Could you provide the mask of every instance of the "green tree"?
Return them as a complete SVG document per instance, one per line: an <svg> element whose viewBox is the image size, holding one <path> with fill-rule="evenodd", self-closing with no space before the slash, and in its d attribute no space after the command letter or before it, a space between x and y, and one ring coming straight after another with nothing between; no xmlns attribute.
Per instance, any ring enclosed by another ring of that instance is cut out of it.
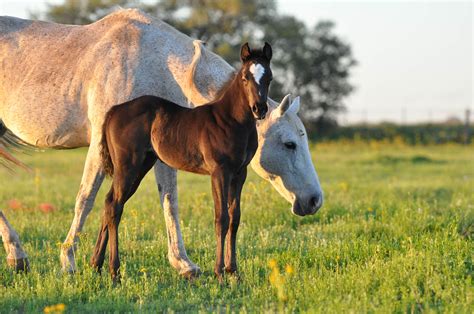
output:
<svg viewBox="0 0 474 314"><path fill-rule="evenodd" d="M63 4L49 5L44 18L58 22L70 24L83 24L92 22L109 13L115 6L128 7L133 6L141 8L147 12L160 18L192 37L201 39L207 43L208 48L216 52L233 65L237 66L239 62L239 48L242 43L248 41L254 45L265 40L272 44L273 52L272 68L274 72L274 81L271 88L271 96L279 100L286 92L301 96L303 104L301 115L307 127L312 130L322 132L336 125L337 114L345 109L344 99L354 90L349 81L351 68L356 64L350 45L339 38L335 33L335 24L329 21L321 21L313 28L308 28L304 23L293 16L279 15L274 0L158 0L154 3L132 0L66 0Z"/></svg>
<svg viewBox="0 0 474 314"><path fill-rule="evenodd" d="M207 47L220 55L232 64L237 65L239 61L240 46L243 42L247 41L251 42L260 40L262 36L262 28L259 26L266 23L276 12L275 2L271 0L166 0L162 0L154 4L143 7L146 11L160 18L193 38L197 38L206 42Z"/></svg>
<svg viewBox="0 0 474 314"><path fill-rule="evenodd" d="M279 50L274 62L275 67L280 72L275 76L277 84L272 87L272 95L278 94L279 91L292 91L301 96L304 103L302 107L302 115L306 123L307 127L318 132L323 132L337 125L336 121L337 114L345 109L344 99L355 89L349 82L351 68L356 65L350 45L339 38L334 32L335 24L329 21L321 21L311 30L292 16L282 16L274 20L273 24L268 24L264 36Z"/></svg>

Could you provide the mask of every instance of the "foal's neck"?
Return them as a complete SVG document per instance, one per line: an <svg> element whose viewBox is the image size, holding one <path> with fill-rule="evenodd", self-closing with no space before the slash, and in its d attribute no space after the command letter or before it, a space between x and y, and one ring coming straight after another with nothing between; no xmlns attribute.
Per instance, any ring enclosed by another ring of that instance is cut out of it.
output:
<svg viewBox="0 0 474 314"><path fill-rule="evenodd" d="M232 80L220 98L214 102L215 104L214 109L216 113L227 120L233 119L239 123L246 123L253 122L254 118L248 103L248 98L245 96L243 82L240 78L240 73L238 73L230 80Z"/></svg>

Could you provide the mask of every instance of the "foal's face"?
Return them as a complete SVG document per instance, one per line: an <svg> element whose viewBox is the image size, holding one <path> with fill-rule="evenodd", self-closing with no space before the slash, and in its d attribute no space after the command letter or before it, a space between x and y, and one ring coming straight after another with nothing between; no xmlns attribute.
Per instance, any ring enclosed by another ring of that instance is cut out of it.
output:
<svg viewBox="0 0 474 314"><path fill-rule="evenodd" d="M261 51L250 50L250 49L247 43L242 46L241 53L241 57L243 64L241 74L248 103L252 111L254 117L259 120L264 118L268 110L267 99L269 86L272 79L272 72L270 68L270 62L272 55L271 47L267 42Z"/></svg>

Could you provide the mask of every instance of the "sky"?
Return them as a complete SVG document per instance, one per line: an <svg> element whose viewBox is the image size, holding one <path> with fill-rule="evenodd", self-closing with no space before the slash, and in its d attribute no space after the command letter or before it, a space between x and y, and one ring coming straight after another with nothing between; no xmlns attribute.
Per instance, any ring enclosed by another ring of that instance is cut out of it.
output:
<svg viewBox="0 0 474 314"><path fill-rule="evenodd" d="M335 32L352 46L354 56L358 62L352 73L351 82L356 88L355 92L346 100L347 112L340 116L341 123L373 122L388 121L403 123L442 121L449 117L463 118L466 109L473 109L474 70L473 59L474 48L473 35L473 24L474 6L472 1L341 1L277 0L278 8L281 13L293 15L302 20L311 28L321 19L329 19L336 23ZM27 18L30 11L43 11L46 3L58 3L62 0L0 0L0 15L9 15Z"/></svg>

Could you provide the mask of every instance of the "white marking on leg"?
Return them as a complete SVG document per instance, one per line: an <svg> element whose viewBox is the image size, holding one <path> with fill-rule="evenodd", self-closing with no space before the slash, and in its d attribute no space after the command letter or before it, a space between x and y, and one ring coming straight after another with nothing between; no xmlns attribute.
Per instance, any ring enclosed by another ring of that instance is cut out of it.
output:
<svg viewBox="0 0 474 314"><path fill-rule="evenodd" d="M265 72L265 68L260 64L252 64L249 68L250 73L252 73L254 77L255 81L259 86L260 82L260 81L263 76Z"/></svg>
<svg viewBox="0 0 474 314"><path fill-rule="evenodd" d="M168 242L168 257L170 264L182 274L196 273L199 272L199 267L196 265L188 258L182 237L179 221L179 215L177 197L177 189L176 170L158 161L155 165L154 170L159 192L164 214L167 232Z"/></svg>

